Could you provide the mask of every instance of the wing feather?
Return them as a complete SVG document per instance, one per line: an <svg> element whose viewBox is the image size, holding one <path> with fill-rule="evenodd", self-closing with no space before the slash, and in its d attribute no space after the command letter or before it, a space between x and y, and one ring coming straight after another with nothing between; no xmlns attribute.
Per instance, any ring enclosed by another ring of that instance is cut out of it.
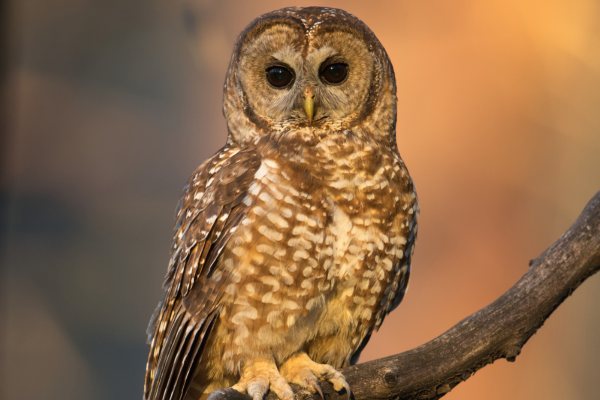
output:
<svg viewBox="0 0 600 400"><path fill-rule="evenodd" d="M394 274L389 285L385 289L380 300L378 313L374 322L365 336L351 355L349 359L350 365L356 364L362 351L370 339L372 332L380 327L386 316L400 304L406 291L410 274L410 268L411 260L417 233L417 211L408 217L407 223L407 227L405 232L406 240L402 254L394 260L393 270ZM411 207L416 206L416 198L413 197ZM408 186L412 192L412 182Z"/></svg>
<svg viewBox="0 0 600 400"><path fill-rule="evenodd" d="M146 370L145 400L180 400L184 398L200 365L203 350L219 314L219 303L224 282L210 281L210 276L219 266L218 260L229 239L246 213L246 207L243 200L260 164L259 156L251 149L241 151L234 147L226 147L198 168L187 187L179 210L173 249L165 284L165 297L149 327L151 347Z"/></svg>

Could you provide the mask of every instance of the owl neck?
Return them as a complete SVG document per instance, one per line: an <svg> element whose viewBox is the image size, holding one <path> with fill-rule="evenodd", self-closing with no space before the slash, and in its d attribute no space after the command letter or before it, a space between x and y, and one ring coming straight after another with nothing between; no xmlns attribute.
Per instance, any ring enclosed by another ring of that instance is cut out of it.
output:
<svg viewBox="0 0 600 400"><path fill-rule="evenodd" d="M382 158L397 157L398 153L396 148L380 142L366 135L361 135L349 130L330 132L326 137L311 141L295 136L293 132L283 137L267 136L262 138L256 142L256 150L260 155L262 159L276 159L279 163L288 165L293 169L304 172L318 180L338 179L331 175L336 171L352 171L371 170L375 164L379 164Z"/></svg>

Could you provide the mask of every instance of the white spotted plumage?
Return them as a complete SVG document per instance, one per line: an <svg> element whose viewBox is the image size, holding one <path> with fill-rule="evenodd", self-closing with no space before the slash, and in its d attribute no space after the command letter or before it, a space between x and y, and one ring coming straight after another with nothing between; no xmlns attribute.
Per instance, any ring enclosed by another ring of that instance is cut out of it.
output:
<svg viewBox="0 0 600 400"><path fill-rule="evenodd" d="M336 369L355 362L371 333L401 300L408 280L418 210L412 182L395 146L395 83L391 64L379 42L365 24L341 10L318 8L289 8L264 15L249 26L239 38L226 80L224 106L229 134L226 146L198 168L190 180L179 211L173 249L165 286L166 292L150 328L151 346L146 375L145 400L196 399L217 388L231 385L260 400L268 388L282 399L291 400L290 383L303 384L294 377L310 375L331 380L337 390L347 385ZM265 83L265 71L276 60L294 70L295 81L280 89ZM331 59L349 64L348 80L329 87L319 74ZM302 107L309 95L315 97L311 107Z"/></svg>

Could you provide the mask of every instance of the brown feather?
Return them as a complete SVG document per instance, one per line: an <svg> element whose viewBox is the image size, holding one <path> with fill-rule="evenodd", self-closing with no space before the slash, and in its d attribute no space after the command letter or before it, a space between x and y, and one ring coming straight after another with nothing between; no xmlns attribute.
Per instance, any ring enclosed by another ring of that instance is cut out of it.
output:
<svg viewBox="0 0 600 400"><path fill-rule="evenodd" d="M208 271L204 267L208 258L211 271L218 267L218 260L225 244L244 214L245 207L242 203L244 188L249 186L259 163L258 155L251 151L240 152L237 148L226 147L201 166L194 175L185 193L175 235L175 246L166 281L166 294L156 318L151 323L153 333L145 380L145 400L180 399L184 396L202 356L202 350L218 315L219 297L214 282L208 280ZM202 196L195 195L202 192Z"/></svg>
<svg viewBox="0 0 600 400"><path fill-rule="evenodd" d="M266 14L251 23L238 39L224 86L224 109L228 130L227 146L195 171L185 191L178 214L174 244L165 285L165 296L152 326L151 350L147 365L145 400L194 400L205 391L234 384L257 356L272 359L278 368L297 352L305 352L313 361L339 368L355 361L373 331L379 327L387 314L400 303L406 289L416 230L417 201L412 181L396 147L396 88L393 69L383 46L364 23L342 10L315 7L303 8L292 7ZM274 87L264 74L276 61L292 70L295 80L284 87ZM320 74L333 61L347 64L348 75L336 85L327 84ZM313 102L309 117L306 113L307 92Z"/></svg>

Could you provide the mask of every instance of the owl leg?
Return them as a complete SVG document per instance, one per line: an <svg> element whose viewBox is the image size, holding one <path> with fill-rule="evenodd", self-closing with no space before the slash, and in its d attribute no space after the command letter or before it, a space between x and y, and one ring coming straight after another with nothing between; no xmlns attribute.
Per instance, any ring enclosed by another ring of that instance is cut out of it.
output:
<svg viewBox="0 0 600 400"><path fill-rule="evenodd" d="M282 400L294 400L294 395L290 386L283 377L278 370L274 360L265 358L257 358L245 363L242 372L240 380L232 388L242 393L246 392L255 400L262 400L269 390L273 392Z"/></svg>
<svg viewBox="0 0 600 400"><path fill-rule="evenodd" d="M318 381L323 380L329 381L333 386L334 390L338 391L345 390L349 399L351 393L350 388L343 375L333 367L327 364L320 364L313 361L307 354L302 352L294 355L284 362L281 368L281 373L287 382L296 384L312 393L318 393L323 397Z"/></svg>

